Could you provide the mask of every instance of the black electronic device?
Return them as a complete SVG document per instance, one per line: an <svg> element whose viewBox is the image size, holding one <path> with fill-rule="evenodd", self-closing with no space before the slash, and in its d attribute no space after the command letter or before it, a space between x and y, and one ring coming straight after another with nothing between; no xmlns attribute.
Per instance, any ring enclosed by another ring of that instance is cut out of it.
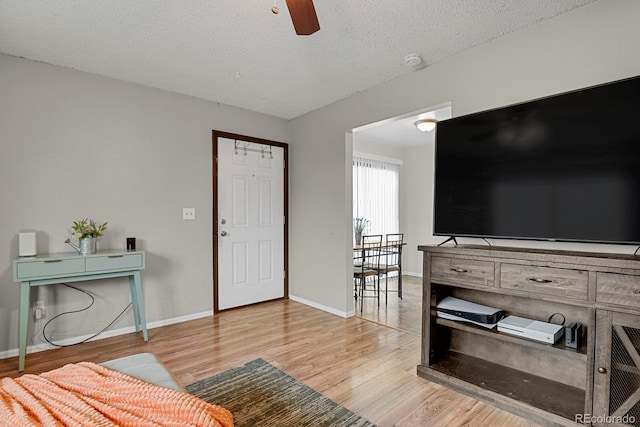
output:
<svg viewBox="0 0 640 427"><path fill-rule="evenodd" d="M434 234L440 236L527 239L555 241L640 244L640 126L636 123L640 113L640 76L496 109L453 118L439 122L436 132L434 217Z"/></svg>
<svg viewBox="0 0 640 427"><path fill-rule="evenodd" d="M577 322L572 322L567 326L565 328L565 346L571 348L577 349L581 345L582 335L582 324Z"/></svg>
<svg viewBox="0 0 640 427"><path fill-rule="evenodd" d="M126 247L127 251L135 251L136 249L136 238L134 237L127 237L126 240Z"/></svg>

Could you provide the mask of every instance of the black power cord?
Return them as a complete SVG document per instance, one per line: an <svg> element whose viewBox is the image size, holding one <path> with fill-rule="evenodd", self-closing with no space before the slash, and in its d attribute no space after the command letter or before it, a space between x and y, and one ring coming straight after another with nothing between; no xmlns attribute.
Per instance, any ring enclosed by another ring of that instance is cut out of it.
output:
<svg viewBox="0 0 640 427"><path fill-rule="evenodd" d="M46 342L53 346L61 348L73 346L84 343L96 337L101 334L113 325L126 311L133 303L130 303L118 314L114 320L101 330L95 334L81 341L71 344L57 344L51 341L46 335L46 329L48 325L56 319L64 315L82 312L87 310L95 304L95 298L88 292L79 288L63 283L61 284L64 286L86 294L91 300L88 306L78 310L69 311L58 314L46 322L42 330L42 334Z"/></svg>
<svg viewBox="0 0 640 427"><path fill-rule="evenodd" d="M639 246L634 253L634 257L636 254L637 256L638 250L640 250L640 246Z"/></svg>
<svg viewBox="0 0 640 427"><path fill-rule="evenodd" d="M560 313L552 313L554 314L550 315L547 321L547 323L551 323L551 322L555 315L556 316L561 316L562 318L562 323L559 325L564 326L566 320L564 315Z"/></svg>

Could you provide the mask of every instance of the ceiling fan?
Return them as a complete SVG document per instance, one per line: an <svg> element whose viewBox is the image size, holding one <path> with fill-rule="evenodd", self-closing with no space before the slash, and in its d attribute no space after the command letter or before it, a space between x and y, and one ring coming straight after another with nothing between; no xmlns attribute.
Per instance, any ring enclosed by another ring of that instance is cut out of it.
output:
<svg viewBox="0 0 640 427"><path fill-rule="evenodd" d="M311 35L320 29L319 23L313 3L313 0L285 0L297 35ZM275 15L280 11L275 5L271 10Z"/></svg>

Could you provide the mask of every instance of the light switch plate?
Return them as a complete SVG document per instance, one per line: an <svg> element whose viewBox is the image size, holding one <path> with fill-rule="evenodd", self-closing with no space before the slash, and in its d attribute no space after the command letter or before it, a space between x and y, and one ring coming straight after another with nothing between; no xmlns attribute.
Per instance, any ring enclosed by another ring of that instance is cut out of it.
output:
<svg viewBox="0 0 640 427"><path fill-rule="evenodd" d="M183 208L183 220L195 220L195 208Z"/></svg>

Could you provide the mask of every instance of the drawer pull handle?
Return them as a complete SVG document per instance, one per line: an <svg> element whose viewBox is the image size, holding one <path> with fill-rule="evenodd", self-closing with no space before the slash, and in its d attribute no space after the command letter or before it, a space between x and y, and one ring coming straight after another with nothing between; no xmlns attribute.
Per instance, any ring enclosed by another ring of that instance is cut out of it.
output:
<svg viewBox="0 0 640 427"><path fill-rule="evenodd" d="M122 255L111 255L113 256L108 256L108 258L121 258L124 256Z"/></svg>
<svg viewBox="0 0 640 427"><path fill-rule="evenodd" d="M61 262L64 260L44 260L44 263L56 263Z"/></svg>
<svg viewBox="0 0 640 427"><path fill-rule="evenodd" d="M452 268L449 270L459 273L464 273L468 272L468 270L463 268Z"/></svg>
<svg viewBox="0 0 640 427"><path fill-rule="evenodd" d="M527 279L536 283L552 283L552 280L547 279L537 278L533 277L535 278L531 278Z"/></svg>

